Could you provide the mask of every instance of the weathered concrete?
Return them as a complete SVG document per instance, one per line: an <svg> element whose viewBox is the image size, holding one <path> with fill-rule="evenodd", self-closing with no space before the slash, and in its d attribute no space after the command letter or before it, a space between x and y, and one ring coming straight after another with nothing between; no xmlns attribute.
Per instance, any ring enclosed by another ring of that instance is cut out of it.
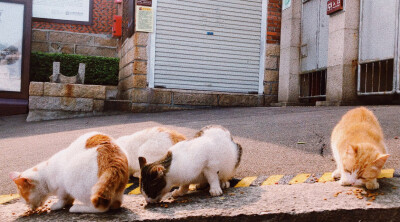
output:
<svg viewBox="0 0 400 222"><path fill-rule="evenodd" d="M400 190L395 188L400 187L400 179L383 179L379 181L381 186L378 192L384 195L378 195L373 202L365 193L361 200L352 193L346 193L356 189L351 187L343 187L335 182L326 183L266 186L246 188L231 188L225 191L224 195L220 197L210 197L206 191L201 191L187 195L176 200L170 198L159 204L146 205L143 196L125 196L122 209L102 214L72 214L65 210L38 215L34 215L26 217L20 217L28 208L20 201L0 206L0 218L4 221L11 221L15 220L24 221L230 221L340 221L398 221L400 209Z"/></svg>
<svg viewBox="0 0 400 222"><path fill-rule="evenodd" d="M299 91L299 84L300 62L300 49L301 23L302 1L292 1L292 6L282 12L282 19L281 42L280 55L279 78L279 85L278 102L285 104L290 103L298 103Z"/></svg>
<svg viewBox="0 0 400 222"><path fill-rule="evenodd" d="M356 87L357 77L356 73L358 54L358 42L360 3L360 1L347 1L345 5L345 10L341 12L331 15L329 19L328 67L327 70L327 85L326 98L327 104L338 103L336 104L357 102Z"/></svg>

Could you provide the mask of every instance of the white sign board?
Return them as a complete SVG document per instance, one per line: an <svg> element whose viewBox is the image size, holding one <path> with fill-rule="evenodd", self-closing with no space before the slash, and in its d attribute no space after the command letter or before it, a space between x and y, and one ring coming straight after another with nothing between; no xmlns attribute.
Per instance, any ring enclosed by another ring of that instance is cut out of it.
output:
<svg viewBox="0 0 400 222"><path fill-rule="evenodd" d="M21 92L21 79L22 57L23 26L24 24L24 5L4 2L0 2L0 30L7 34L0 34L0 91Z"/></svg>
<svg viewBox="0 0 400 222"><path fill-rule="evenodd" d="M136 29L134 30L141 32L153 32L153 11L152 7L138 6L136 8Z"/></svg>
<svg viewBox="0 0 400 222"><path fill-rule="evenodd" d="M290 7L291 7L291 0L283 0L282 6L282 10L284 10Z"/></svg>
<svg viewBox="0 0 400 222"><path fill-rule="evenodd" d="M90 22L91 0L33 0L33 17L36 18L48 19L61 20L83 22Z"/></svg>

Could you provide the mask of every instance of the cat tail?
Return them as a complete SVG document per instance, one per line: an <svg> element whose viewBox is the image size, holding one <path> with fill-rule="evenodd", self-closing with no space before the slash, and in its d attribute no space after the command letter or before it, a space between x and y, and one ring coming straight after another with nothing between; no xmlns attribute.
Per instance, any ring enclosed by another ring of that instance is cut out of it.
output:
<svg viewBox="0 0 400 222"><path fill-rule="evenodd" d="M125 186L128 181L128 176L120 169L112 167L103 172L103 173L100 177L97 183L93 186L92 192L91 201L94 207L100 210L104 210L105 211L115 204L114 201L114 197L122 193L125 188Z"/></svg>

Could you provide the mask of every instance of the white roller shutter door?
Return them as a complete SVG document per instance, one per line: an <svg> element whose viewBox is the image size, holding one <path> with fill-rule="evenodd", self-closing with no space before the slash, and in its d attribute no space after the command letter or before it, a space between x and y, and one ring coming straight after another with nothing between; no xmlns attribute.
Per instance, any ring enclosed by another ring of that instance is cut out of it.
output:
<svg viewBox="0 0 400 222"><path fill-rule="evenodd" d="M173 89L180 89L251 93L259 92L260 58L264 49L261 44L262 18L262 0L172 0L158 0L157 5L154 62L154 87L163 87Z"/></svg>

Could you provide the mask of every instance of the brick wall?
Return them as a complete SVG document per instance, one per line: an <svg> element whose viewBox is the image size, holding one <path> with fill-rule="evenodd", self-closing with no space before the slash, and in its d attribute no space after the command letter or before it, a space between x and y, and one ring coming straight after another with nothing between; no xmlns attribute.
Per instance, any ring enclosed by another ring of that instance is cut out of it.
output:
<svg viewBox="0 0 400 222"><path fill-rule="evenodd" d="M117 6L114 2L114 0L94 0L93 9L93 24L91 25L62 24L60 23L38 22L33 22L32 29L40 29L53 30L83 33L109 34L111 34L113 21L113 15L117 15Z"/></svg>
<svg viewBox="0 0 400 222"><path fill-rule="evenodd" d="M281 24L282 0L269 0L268 9L267 38L267 43L270 44L279 44L280 42Z"/></svg>
<svg viewBox="0 0 400 222"><path fill-rule="evenodd" d="M117 53L118 39L112 38L113 15L118 14L118 5L114 3L114 0L94 0L93 9L93 25L64 24L60 23L40 22L33 22L32 43L32 51L87 55L96 56L117 57Z"/></svg>
<svg viewBox="0 0 400 222"><path fill-rule="evenodd" d="M266 57L265 66L264 85L265 105L277 102L278 100L279 71L280 45L281 21L282 4L282 0L269 0L268 9L267 34Z"/></svg>

